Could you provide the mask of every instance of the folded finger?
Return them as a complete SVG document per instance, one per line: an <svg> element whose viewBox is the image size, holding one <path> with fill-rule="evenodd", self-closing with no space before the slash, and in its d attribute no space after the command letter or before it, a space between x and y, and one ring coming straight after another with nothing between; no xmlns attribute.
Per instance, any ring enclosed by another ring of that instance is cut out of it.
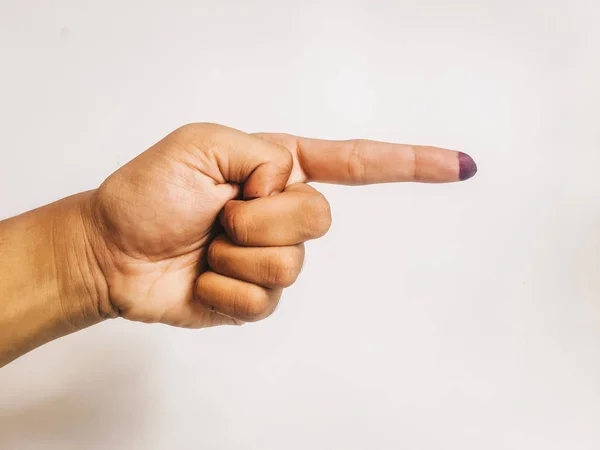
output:
<svg viewBox="0 0 600 450"><path fill-rule="evenodd" d="M220 215L220 221L230 239L237 245L263 247L273 247L290 246L323 236L328 230L331 224L331 215L329 205L325 197L312 187L302 183L289 186L280 194L246 201L232 200L226 204Z"/></svg>
<svg viewBox="0 0 600 450"><path fill-rule="evenodd" d="M275 309L281 295L282 289L269 289L250 283L225 276L208 270L200 275L196 282L196 296L199 302L211 310L243 322L254 322L268 317Z"/></svg>
<svg viewBox="0 0 600 450"><path fill-rule="evenodd" d="M270 288L280 288L287 287L295 282L300 272L304 257L304 244L282 247L247 247L235 245L226 235L221 235L214 239L209 248L208 255L208 263L211 270L222 275Z"/></svg>

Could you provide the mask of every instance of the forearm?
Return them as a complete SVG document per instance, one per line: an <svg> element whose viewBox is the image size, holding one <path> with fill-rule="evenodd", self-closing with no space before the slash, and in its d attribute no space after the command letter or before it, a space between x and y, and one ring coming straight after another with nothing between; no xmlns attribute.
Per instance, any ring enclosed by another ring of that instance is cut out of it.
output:
<svg viewBox="0 0 600 450"><path fill-rule="evenodd" d="M104 299L103 277L97 265L90 241L89 225L86 212L91 192L73 196L16 217L0 222L0 368L29 351L45 343L103 320L101 305Z"/></svg>

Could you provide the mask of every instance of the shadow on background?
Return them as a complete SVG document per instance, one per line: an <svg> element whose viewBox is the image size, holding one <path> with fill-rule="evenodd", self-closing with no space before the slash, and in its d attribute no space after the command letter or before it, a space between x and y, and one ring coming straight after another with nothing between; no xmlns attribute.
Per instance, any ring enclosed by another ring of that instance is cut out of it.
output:
<svg viewBox="0 0 600 450"><path fill-rule="evenodd" d="M16 371L11 371L2 383L2 389L7 395L0 394L0 450L127 449L136 448L145 437L141 436L156 409L146 407L151 401L153 376L152 359L144 349L151 344L134 338L126 339L115 325L109 334L103 329L103 343L93 346L97 335L83 334L78 339L66 340L56 344L57 354L43 354L37 358L26 359ZM64 370L58 370L47 365L47 357Z"/></svg>
<svg viewBox="0 0 600 450"><path fill-rule="evenodd" d="M147 410L139 407L136 397L140 395L139 377L144 373L140 371L122 373L108 374L104 377L83 379L78 384L52 398L47 398L41 401L12 409L8 408L0 410L0 448L4 450L15 449L66 449L129 448L135 438L136 431L143 430L147 417Z"/></svg>

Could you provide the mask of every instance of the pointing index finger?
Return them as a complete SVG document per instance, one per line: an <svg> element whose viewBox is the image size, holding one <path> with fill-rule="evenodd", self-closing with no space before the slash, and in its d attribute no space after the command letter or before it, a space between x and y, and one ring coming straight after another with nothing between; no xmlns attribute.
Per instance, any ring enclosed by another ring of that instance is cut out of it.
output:
<svg viewBox="0 0 600 450"><path fill-rule="evenodd" d="M308 181L353 185L396 182L412 182L442 183L466 180L476 174L477 168L472 158L465 153L434 147L386 143L366 140L329 141L297 137L295 139L298 162Z"/></svg>

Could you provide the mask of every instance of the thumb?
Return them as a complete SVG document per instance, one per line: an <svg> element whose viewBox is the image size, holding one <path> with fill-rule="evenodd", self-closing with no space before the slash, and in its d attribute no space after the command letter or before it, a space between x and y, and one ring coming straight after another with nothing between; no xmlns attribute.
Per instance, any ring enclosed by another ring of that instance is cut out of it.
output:
<svg viewBox="0 0 600 450"><path fill-rule="evenodd" d="M276 144L228 127L214 124L189 124L179 130L186 143L194 145L198 151L196 165L219 184L230 184L243 185L243 198L248 199L268 196L283 190L290 176L293 164L292 154L284 147ZM238 189L232 186L223 188L224 195L231 198L237 195Z"/></svg>

